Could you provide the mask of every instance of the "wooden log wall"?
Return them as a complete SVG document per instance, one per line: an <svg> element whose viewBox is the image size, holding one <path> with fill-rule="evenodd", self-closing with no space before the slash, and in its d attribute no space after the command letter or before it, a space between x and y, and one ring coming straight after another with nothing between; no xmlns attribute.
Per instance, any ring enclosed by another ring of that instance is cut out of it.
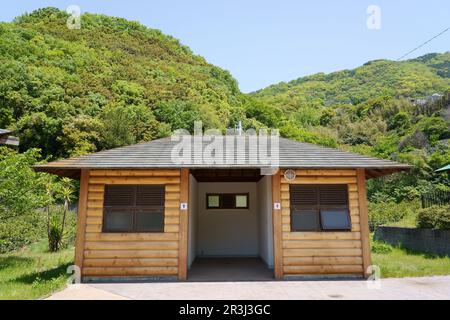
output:
<svg viewBox="0 0 450 320"><path fill-rule="evenodd" d="M153 170L88 170L88 179L85 183L87 190L87 203L85 212L86 218L82 218L83 210L80 211L79 228L84 229L84 237L77 235L77 264L82 266L82 276L96 277L129 276L140 276L144 277L155 276L178 276L180 236L180 170ZM164 232L156 233L102 233L104 188L108 184L165 184L165 205ZM80 193L83 194L83 187Z"/></svg>
<svg viewBox="0 0 450 320"><path fill-rule="evenodd" d="M361 214L367 215L366 203L360 204L360 184L358 184L357 170L296 170L296 177L294 181L288 181L283 177L284 171L280 172L281 176L280 183L281 205L281 254L277 257L281 260L283 276L296 275L362 275L366 264L370 263L370 253L367 245L368 241L368 228L361 228L361 221L367 222L367 217L361 218ZM326 231L318 232L292 232L290 224L290 197L289 184L347 184L349 193L349 206L351 221L351 231L330 232ZM364 256L366 261L362 261Z"/></svg>

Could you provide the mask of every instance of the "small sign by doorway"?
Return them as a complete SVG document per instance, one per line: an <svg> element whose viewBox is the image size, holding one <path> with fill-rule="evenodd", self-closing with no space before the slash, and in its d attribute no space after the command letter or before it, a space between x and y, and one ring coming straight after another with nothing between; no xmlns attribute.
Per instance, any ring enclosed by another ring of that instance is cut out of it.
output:
<svg viewBox="0 0 450 320"><path fill-rule="evenodd" d="M180 203L180 209L183 210L187 210L188 208L188 207L187 203Z"/></svg>
<svg viewBox="0 0 450 320"><path fill-rule="evenodd" d="M280 210L281 208L281 204L279 202L275 202L277 203L274 203L274 209L276 210Z"/></svg>

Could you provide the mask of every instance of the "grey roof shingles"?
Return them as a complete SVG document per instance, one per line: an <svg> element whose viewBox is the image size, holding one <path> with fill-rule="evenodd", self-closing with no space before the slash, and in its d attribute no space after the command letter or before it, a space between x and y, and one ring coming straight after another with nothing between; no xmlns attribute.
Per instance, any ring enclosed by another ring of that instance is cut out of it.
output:
<svg viewBox="0 0 450 320"><path fill-rule="evenodd" d="M242 164L197 164L193 163L187 164L173 164L171 157L172 148L179 142L166 138L108 150L73 158L61 160L35 166L35 170L51 172L60 169L115 169L176 168L184 167L193 168L254 168L260 166L248 163ZM279 137L279 168L286 168L361 168L398 171L407 170L410 166L406 164L366 156L358 154L320 146L308 143L299 142ZM246 156L248 160L248 148Z"/></svg>

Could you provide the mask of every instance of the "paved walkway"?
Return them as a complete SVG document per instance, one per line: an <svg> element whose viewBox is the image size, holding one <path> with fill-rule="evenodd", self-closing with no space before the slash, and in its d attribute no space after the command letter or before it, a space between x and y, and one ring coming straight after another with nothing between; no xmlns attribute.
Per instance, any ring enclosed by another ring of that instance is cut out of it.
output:
<svg viewBox="0 0 450 320"><path fill-rule="evenodd" d="M250 300L263 299L377 299L450 299L450 276L391 279L380 279L380 289L368 289L367 282L362 280L344 281L271 281L265 282L261 281L247 282L177 282L155 283L127 283L83 284L73 285L53 295L48 299L150 299L154 300L173 299L196 299L200 300L217 299L246 299Z"/></svg>

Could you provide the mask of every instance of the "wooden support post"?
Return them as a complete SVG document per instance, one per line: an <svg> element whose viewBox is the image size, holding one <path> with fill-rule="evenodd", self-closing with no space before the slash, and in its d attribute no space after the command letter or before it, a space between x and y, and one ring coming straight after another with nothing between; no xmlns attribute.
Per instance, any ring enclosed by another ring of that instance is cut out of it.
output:
<svg viewBox="0 0 450 320"><path fill-rule="evenodd" d="M81 172L80 182L79 201L77 217L77 229L76 233L75 256L75 265L79 268L81 273L80 275L81 277L83 264L86 227L87 205L88 193L89 179L90 171L86 169L82 169Z"/></svg>
<svg viewBox="0 0 450 320"><path fill-rule="evenodd" d="M187 269L188 247L188 233L189 225L188 208L184 209L180 209L179 245L179 252L178 275L178 280L187 280ZM189 207L188 201L189 197L189 169L181 169L180 176L180 203L187 203Z"/></svg>
<svg viewBox="0 0 450 320"><path fill-rule="evenodd" d="M361 236L362 251L363 259L364 277L366 278L371 275L367 272L368 268L371 264L370 241L370 234L368 222L368 218L367 195L366 188L365 169L357 169L357 175L358 195L360 216Z"/></svg>
<svg viewBox="0 0 450 320"><path fill-rule="evenodd" d="M274 204L277 203L281 203L281 180L280 173L279 171L272 176L272 205L273 227L273 244L274 266L274 273L275 279L279 280L283 278L282 261L282 228L281 213L281 209L275 209Z"/></svg>

